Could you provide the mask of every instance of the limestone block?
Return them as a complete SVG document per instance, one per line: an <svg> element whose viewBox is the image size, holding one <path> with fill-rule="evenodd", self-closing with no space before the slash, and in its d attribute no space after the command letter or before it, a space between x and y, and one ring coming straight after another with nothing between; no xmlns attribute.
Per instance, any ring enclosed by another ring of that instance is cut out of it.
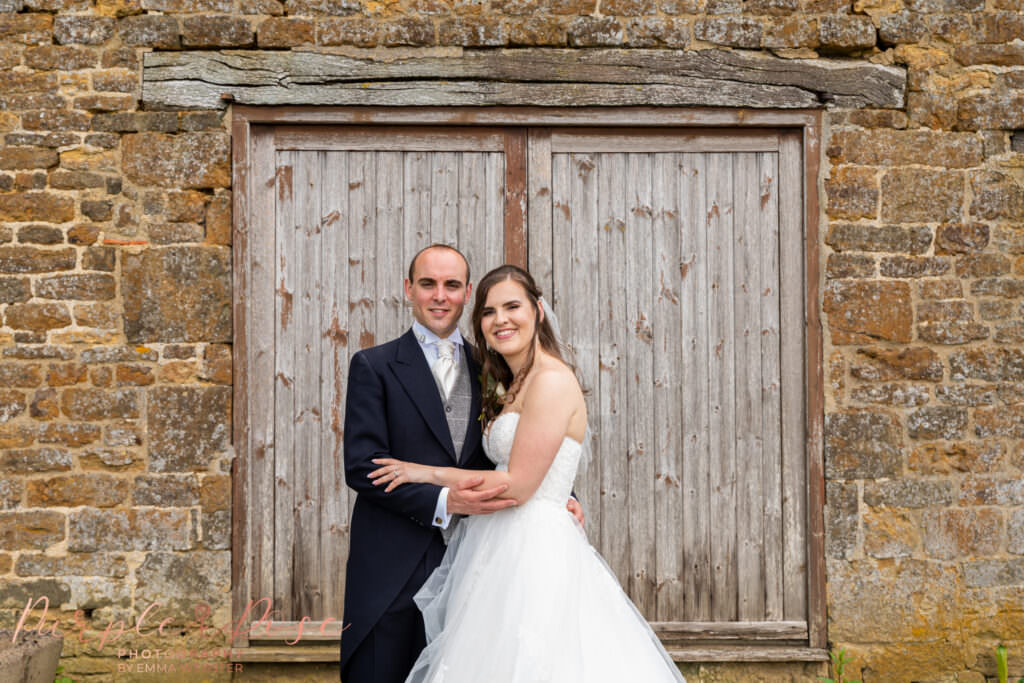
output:
<svg viewBox="0 0 1024 683"><path fill-rule="evenodd" d="M230 553L202 551L185 555L163 552L150 553L136 571L137 581L136 600L142 604L161 603L161 610L178 619L193 620L196 603L206 602L213 610L230 603Z"/></svg>
<svg viewBox="0 0 1024 683"><path fill-rule="evenodd" d="M17 329L43 332L68 326L72 321L69 311L64 304L23 303L9 305L5 310L4 321L6 326Z"/></svg>
<svg viewBox="0 0 1024 683"><path fill-rule="evenodd" d="M915 222L950 222L960 220L964 194L964 179L962 173L912 168L897 168L883 173L881 184L882 203L881 219L890 222L908 223ZM926 202L921 201L922 195L930 199Z"/></svg>
<svg viewBox="0 0 1024 683"><path fill-rule="evenodd" d="M74 220L74 201L71 197L45 192L27 192L24 193L0 194L0 220L9 221L44 221L58 223ZM30 272L28 271L11 271L4 268L3 264L7 254L17 253L17 247L1 247L0 252L0 271L7 272Z"/></svg>
<svg viewBox="0 0 1024 683"><path fill-rule="evenodd" d="M310 19L291 17L271 17L261 23L257 31L257 44L261 47L273 48L290 47L315 43L315 22Z"/></svg>
<svg viewBox="0 0 1024 683"><path fill-rule="evenodd" d="M230 184L230 146L227 134L199 132L182 134L174 136L157 133L142 133L126 135L122 144L124 170L126 177L136 184L172 188L176 189L226 187Z"/></svg>
<svg viewBox="0 0 1024 683"><path fill-rule="evenodd" d="M858 547L858 528L859 524L858 507L858 493L856 484L833 481L827 481L826 486L825 524L826 528L826 556L837 558L850 558Z"/></svg>
<svg viewBox="0 0 1024 683"><path fill-rule="evenodd" d="M65 539L65 517L64 513L45 511L1 511L0 516L0 548L7 550L43 550ZM8 593L6 587L4 593Z"/></svg>
<svg viewBox="0 0 1024 683"><path fill-rule="evenodd" d="M182 42L184 47L189 48L244 47L252 46L255 41L255 35L252 27L246 18L226 15L198 15L185 17L182 22Z"/></svg>
<svg viewBox="0 0 1024 683"><path fill-rule="evenodd" d="M870 481L865 483L864 494L864 502L871 507L920 508L935 506L948 506L954 501L955 495L953 482L915 479L899 479L887 481Z"/></svg>
<svg viewBox="0 0 1024 683"><path fill-rule="evenodd" d="M183 246L147 250L137 254L123 254L122 259L122 292L125 309L125 334L132 343L196 341L215 342L231 342L231 322L230 255L227 249L219 247L191 247Z"/></svg>
<svg viewBox="0 0 1024 683"><path fill-rule="evenodd" d="M66 471L71 469L73 461L71 453L64 449L43 447L31 449L5 448L0 454L0 472L7 474L23 474L52 471Z"/></svg>
<svg viewBox="0 0 1024 683"><path fill-rule="evenodd" d="M850 394L851 399L858 402L907 407L914 407L926 404L930 400L929 387L923 384L883 384L879 385L867 385L854 388Z"/></svg>
<svg viewBox="0 0 1024 683"><path fill-rule="evenodd" d="M949 224L940 226L936 233L935 250L937 254L961 254L981 251L989 244L990 236L989 225L978 223L969 224Z"/></svg>
<svg viewBox="0 0 1024 683"><path fill-rule="evenodd" d="M65 300L69 299L82 300L110 300L115 297L116 285L113 275L103 274L68 274L41 278L35 282L35 295L41 298Z"/></svg>
<svg viewBox="0 0 1024 683"><path fill-rule="evenodd" d="M704 19L697 19L693 25L695 39L715 44L741 48L753 48L760 47L763 31L761 21L751 17L715 17Z"/></svg>
<svg viewBox="0 0 1024 683"><path fill-rule="evenodd" d="M826 201L826 210L829 216L834 219L856 220L862 218L876 218L878 213L879 186L877 170L870 168L842 166L834 168L825 183Z"/></svg>
<svg viewBox="0 0 1024 683"><path fill-rule="evenodd" d="M33 507L73 507L87 505L95 507L110 507L122 504L126 501L130 488L129 482L121 478L100 474L76 474L56 476L46 479L33 479L28 482L28 506Z"/></svg>
<svg viewBox="0 0 1024 683"><path fill-rule="evenodd" d="M826 277L830 279L853 278L870 278L876 274L876 262L874 257L862 254L838 253L833 253L828 256L826 267Z"/></svg>
<svg viewBox="0 0 1024 683"><path fill-rule="evenodd" d="M879 271L883 277L900 278L909 278L932 277L942 275L949 271L950 267L949 259L938 257L899 256L881 258Z"/></svg>
<svg viewBox="0 0 1024 683"><path fill-rule="evenodd" d="M926 347L920 346L897 349L870 347L858 349L858 362L851 367L851 375L864 380L882 381L898 379L913 379L939 381L943 378L943 365L935 351Z"/></svg>
<svg viewBox="0 0 1024 683"><path fill-rule="evenodd" d="M887 413L864 412L828 413L825 417L825 446L824 451L826 477L830 479L854 479L898 476L902 470L904 445L898 418Z"/></svg>
<svg viewBox="0 0 1024 683"><path fill-rule="evenodd" d="M137 16L128 16L120 20L117 28L119 36L125 45L166 49L175 49L180 47L178 20L172 16L158 15L141 15Z"/></svg>
<svg viewBox="0 0 1024 683"><path fill-rule="evenodd" d="M161 507L189 507L199 504L199 482L194 474L181 475L173 474L159 474L155 475L140 475L135 477L132 493L132 501L136 506L141 505Z"/></svg>
<svg viewBox="0 0 1024 683"><path fill-rule="evenodd" d="M825 287L824 308L834 344L853 344L867 342L877 339L899 342L911 341L911 326L912 316L909 284L902 282L831 281Z"/></svg>
<svg viewBox="0 0 1024 683"><path fill-rule="evenodd" d="M116 27L116 20L111 17L105 17L78 15L59 15L54 18L53 27L55 40L61 44L101 45L113 37Z"/></svg>
<svg viewBox="0 0 1024 683"><path fill-rule="evenodd" d="M135 418L139 416L139 393L133 389L118 389L109 391L102 389L73 387L63 390L61 400L62 412L71 419L89 421L116 418Z"/></svg>
<svg viewBox="0 0 1024 683"><path fill-rule="evenodd" d="M932 241L932 230L926 226L903 227L899 226L876 226L840 223L830 225L825 241L829 246L838 251L901 252L908 252L912 254L920 254L928 249Z"/></svg>
<svg viewBox="0 0 1024 683"><path fill-rule="evenodd" d="M1002 511L985 508L971 509L951 508L936 510L927 510L922 513L923 535L924 550L929 556L946 560L958 558L984 557L996 553L999 548L999 539L1002 534L1003 522Z"/></svg>
<svg viewBox="0 0 1024 683"><path fill-rule="evenodd" d="M205 471L212 460L227 447L230 441L230 387L154 387L149 390L149 428L148 435L151 472L178 472Z"/></svg>
<svg viewBox="0 0 1024 683"><path fill-rule="evenodd" d="M863 513L864 535L864 553L872 557L882 559L891 559L911 556L920 548L921 542L920 530L914 520L906 511L885 509L877 510L868 510Z"/></svg>
<svg viewBox="0 0 1024 683"><path fill-rule="evenodd" d="M189 550L193 548L190 512L186 509L100 509L86 507L73 510L69 514L68 550L74 552L142 550Z"/></svg>

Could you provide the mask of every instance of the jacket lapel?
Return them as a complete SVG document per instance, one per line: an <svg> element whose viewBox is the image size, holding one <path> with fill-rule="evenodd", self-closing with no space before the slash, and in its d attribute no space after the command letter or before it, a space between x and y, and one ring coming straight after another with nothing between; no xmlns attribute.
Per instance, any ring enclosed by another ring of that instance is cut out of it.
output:
<svg viewBox="0 0 1024 683"><path fill-rule="evenodd" d="M458 462L464 463L482 439L481 423L479 417L482 411L482 391L479 379L481 368L475 359L475 349L468 342L464 342L463 351L466 355L467 367L470 374L471 394L471 404L468 428Z"/></svg>
<svg viewBox="0 0 1024 683"><path fill-rule="evenodd" d="M453 459L455 459L454 447L440 395L433 375L413 332L410 330L400 337L396 354L394 360L388 363L391 369L431 431Z"/></svg>

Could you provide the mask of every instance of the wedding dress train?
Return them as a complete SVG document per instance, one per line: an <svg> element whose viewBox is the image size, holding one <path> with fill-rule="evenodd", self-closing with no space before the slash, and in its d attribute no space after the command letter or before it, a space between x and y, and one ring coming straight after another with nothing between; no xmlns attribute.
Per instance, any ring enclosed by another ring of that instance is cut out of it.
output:
<svg viewBox="0 0 1024 683"><path fill-rule="evenodd" d="M423 613L428 643L407 678L407 683L559 683L686 682L644 619L619 586L618 581L566 508L583 446L566 436L534 497L518 507L461 520L453 535L443 561L414 598ZM518 412L500 414L483 440L486 453L499 469L506 469L518 421Z"/></svg>

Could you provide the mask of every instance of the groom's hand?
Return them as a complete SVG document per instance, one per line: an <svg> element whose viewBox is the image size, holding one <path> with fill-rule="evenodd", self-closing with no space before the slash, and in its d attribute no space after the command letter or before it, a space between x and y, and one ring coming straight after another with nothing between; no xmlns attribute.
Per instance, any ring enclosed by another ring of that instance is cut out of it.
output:
<svg viewBox="0 0 1024 683"><path fill-rule="evenodd" d="M581 505L577 499L570 497L567 503L567 509L576 519L579 523L581 527L584 526L585 521L585 517L583 509Z"/></svg>
<svg viewBox="0 0 1024 683"><path fill-rule="evenodd" d="M447 511L451 514L463 514L467 515L482 514L487 514L516 505L516 501L511 499L500 499L494 498L508 489L507 485L500 485L491 489L477 491L473 489L483 483L483 477L475 476L462 480L455 486L450 488L447 499Z"/></svg>

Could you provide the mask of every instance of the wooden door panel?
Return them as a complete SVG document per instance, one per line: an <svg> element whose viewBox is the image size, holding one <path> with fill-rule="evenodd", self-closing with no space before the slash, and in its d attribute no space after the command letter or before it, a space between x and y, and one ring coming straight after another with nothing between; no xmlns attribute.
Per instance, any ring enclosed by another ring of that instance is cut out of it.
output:
<svg viewBox="0 0 1024 683"><path fill-rule="evenodd" d="M668 643L691 644L707 641L800 643L808 640L807 364L803 224L803 153L801 136L766 130L566 128L496 128L279 125L253 128L247 217L244 345L245 409L251 423L243 450L245 482L236 555L236 619L248 600L273 597L279 620L340 618L352 496L344 484L342 434L347 368L353 352L401 334L411 321L400 286L409 257L424 245L440 241L458 246L470 259L473 280L503 261L526 262L555 307L588 395L594 456L581 467L576 485L588 514L587 532L636 603Z"/></svg>
<svg viewBox="0 0 1024 683"><path fill-rule="evenodd" d="M503 263L506 238L506 154L494 142L505 143L507 132L409 129L395 139L379 128L334 132L320 138L315 130L282 127L259 130L253 135L253 156L267 166L257 169L253 235L248 256L253 274L262 273L265 280L252 279L256 301L246 332L255 353L247 361L248 410L255 423L250 460L244 546L252 560L247 568L246 597L235 604L271 597L278 621L341 619L349 519L354 496L344 483L342 437L347 369L354 352L403 334L412 321L401 287L410 257L419 249L437 241L459 247L479 271ZM461 324L468 334L469 307Z"/></svg>
<svg viewBox="0 0 1024 683"><path fill-rule="evenodd" d="M799 141L771 131L743 135L659 130L639 135L623 130L530 130L529 215L530 266L551 296L586 387L595 458L582 466L576 483L588 512L588 534L644 615L662 624L746 623L752 633L773 631L772 623L786 620L789 639L797 628L806 639L806 522L806 472L803 465L804 392L802 323L784 327L803 315L801 212L782 214L801 205Z"/></svg>

